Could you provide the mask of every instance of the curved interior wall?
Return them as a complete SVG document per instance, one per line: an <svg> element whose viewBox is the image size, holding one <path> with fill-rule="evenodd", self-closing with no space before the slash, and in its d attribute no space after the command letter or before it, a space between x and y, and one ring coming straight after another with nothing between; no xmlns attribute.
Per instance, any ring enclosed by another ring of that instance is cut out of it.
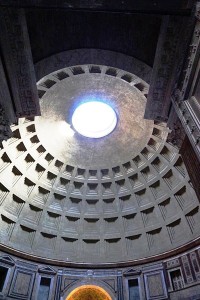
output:
<svg viewBox="0 0 200 300"><path fill-rule="evenodd" d="M161 299L169 299L174 300L181 299L186 300L199 299L200 295L200 249L199 247L176 256L172 256L168 259L160 260L156 263L145 264L123 268L97 268L99 269L91 268L72 268L38 263L1 252L0 253L0 273L1 277L0 292L1 299L32 299L65 300L76 289L90 285L105 290L112 300L131 300L133 296L140 300ZM102 298L95 298L99 300Z"/></svg>

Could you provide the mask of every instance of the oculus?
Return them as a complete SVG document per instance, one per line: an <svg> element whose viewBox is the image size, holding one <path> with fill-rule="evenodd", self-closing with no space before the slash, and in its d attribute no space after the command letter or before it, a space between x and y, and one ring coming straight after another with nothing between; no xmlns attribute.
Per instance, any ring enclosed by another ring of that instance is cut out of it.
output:
<svg viewBox="0 0 200 300"><path fill-rule="evenodd" d="M116 113L113 108L109 105L103 102L95 101L89 101L91 102L86 102L78 106L75 110L72 116L72 124L75 130L80 134L86 137L93 138L100 138L105 136L112 132L116 126L117 122L117 117Z"/></svg>

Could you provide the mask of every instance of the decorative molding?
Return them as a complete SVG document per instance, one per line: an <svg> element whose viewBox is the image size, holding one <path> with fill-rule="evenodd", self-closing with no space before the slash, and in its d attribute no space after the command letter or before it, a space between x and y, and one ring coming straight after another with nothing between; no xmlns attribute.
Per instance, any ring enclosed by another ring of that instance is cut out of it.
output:
<svg viewBox="0 0 200 300"><path fill-rule="evenodd" d="M6 113L6 117L9 121L9 123L16 123L17 121L17 119L15 115L15 110L13 100L11 96L11 93L9 88L7 79L6 74L5 66L3 64L1 54L0 57L0 104L3 108ZM6 102L5 100L6 98Z"/></svg>
<svg viewBox="0 0 200 300"><path fill-rule="evenodd" d="M168 143L170 143L179 149L180 149L185 138L186 134L183 126L177 114L172 106L169 117L168 123L169 129L170 127L171 131L168 135L167 140Z"/></svg>
<svg viewBox="0 0 200 300"><path fill-rule="evenodd" d="M189 17L182 17L165 16L162 23L161 28L160 35L155 56L152 76L149 93L147 98L147 102L145 114L145 118L160 121L166 122L168 119L169 112L171 104L170 97L171 94L180 72L181 67L186 53L187 41L189 37L192 30L192 23ZM187 26L184 25L187 23Z"/></svg>
<svg viewBox="0 0 200 300"><path fill-rule="evenodd" d="M195 14L196 18L200 21L200 3L199 0L196 4L196 10Z"/></svg>
<svg viewBox="0 0 200 300"><path fill-rule="evenodd" d="M30 299L32 291L35 275L35 273L31 271L29 271L25 269L20 268L16 268L14 274L9 292L9 297L17 299L15 298L26 300Z"/></svg>
<svg viewBox="0 0 200 300"><path fill-rule="evenodd" d="M176 95L172 97L172 102L175 110L178 116L187 135L193 147L193 148L197 155L200 160L200 122L196 116L189 102L190 101L182 101L178 100L181 99Z"/></svg>
<svg viewBox="0 0 200 300"><path fill-rule="evenodd" d="M2 53L2 59L6 69L12 96L14 103L16 111L16 116L19 117L35 116L40 114L39 103L36 85L35 73L32 59L30 43L29 42L28 32L24 10L22 9L17 9L7 8L3 7L5 8L1 8L0 14L0 18L1 34L0 42Z"/></svg>
<svg viewBox="0 0 200 300"><path fill-rule="evenodd" d="M56 283L55 294L54 300L59 300L60 298L61 288L62 280L62 276L60 275L58 275Z"/></svg>
<svg viewBox="0 0 200 300"><path fill-rule="evenodd" d="M12 132L10 128L10 122L7 117L4 109L0 104L0 144L3 141L8 139L12 137Z"/></svg>
<svg viewBox="0 0 200 300"><path fill-rule="evenodd" d="M38 265L36 264L32 264L32 263L20 260L17 260L16 262L16 266L19 267L23 268L24 269L28 269L30 272L30 270L34 271L38 271Z"/></svg>
<svg viewBox="0 0 200 300"><path fill-rule="evenodd" d="M193 186L197 196L200 201L200 187L199 182L200 166L200 162L196 153L187 135L180 150L180 153L187 169L191 181L191 185ZM194 215L192 214L188 214L190 215L187 215L188 221L191 220L190 225L191 230L196 231L196 228L198 228L198 222L194 221ZM193 213L198 214L198 210L195 211L197 212L193 211Z"/></svg>
<svg viewBox="0 0 200 300"><path fill-rule="evenodd" d="M41 267L43 268L39 268L38 272L41 273L45 274L54 275L57 273L53 268L49 267Z"/></svg>
<svg viewBox="0 0 200 300"><path fill-rule="evenodd" d="M13 258L8 255L5 255L0 257L0 262L1 262L8 265L13 266L15 265L15 261L12 259Z"/></svg>
<svg viewBox="0 0 200 300"><path fill-rule="evenodd" d="M159 300L164 299L168 299L168 296L164 278L164 274L162 270L157 270L159 271L152 271L154 272L149 271L149 272L144 274L145 288L146 290L147 300L152 300L154 299Z"/></svg>
<svg viewBox="0 0 200 300"><path fill-rule="evenodd" d="M182 72L180 77L180 81L178 85L180 96L180 100L187 100L192 96L193 90L192 86L193 87L195 86L195 82L193 82L195 78L195 74L198 69L200 49L200 19L198 18L197 18L195 23L193 27L194 27L192 36L190 42L189 49ZM196 17L198 12L200 11L200 7L199 2L196 7Z"/></svg>
<svg viewBox="0 0 200 300"><path fill-rule="evenodd" d="M180 120L185 132L187 135L192 145L192 146L198 157L200 160L200 132L199 109L199 104L197 100L194 96L194 87L198 85L199 60L200 48L200 21L198 17L200 8L200 3L198 2L196 6L196 17L197 17L193 32L190 43L189 49L184 67L182 68L179 80L177 82L177 87L172 94L171 99L174 109Z"/></svg>
<svg viewBox="0 0 200 300"><path fill-rule="evenodd" d="M191 264L193 268L195 277L198 282L200 279L200 262L197 256L197 254L194 250L194 252L190 253L190 258Z"/></svg>
<svg viewBox="0 0 200 300"><path fill-rule="evenodd" d="M122 277L120 276L118 276L117 279L117 287L118 295L117 299L120 300L124 300L123 287Z"/></svg>
<svg viewBox="0 0 200 300"><path fill-rule="evenodd" d="M127 270L123 273L124 278L125 277L139 275L141 274L141 270L139 269L135 269L131 268Z"/></svg>
<svg viewBox="0 0 200 300"><path fill-rule="evenodd" d="M193 277L192 275L190 263L187 255L183 255L181 258L182 264L186 279L187 283L190 284L193 282Z"/></svg>

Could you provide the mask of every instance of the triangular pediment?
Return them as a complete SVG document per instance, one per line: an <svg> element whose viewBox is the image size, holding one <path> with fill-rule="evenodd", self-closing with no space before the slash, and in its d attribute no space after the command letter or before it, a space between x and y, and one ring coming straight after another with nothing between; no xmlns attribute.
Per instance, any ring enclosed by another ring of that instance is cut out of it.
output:
<svg viewBox="0 0 200 300"><path fill-rule="evenodd" d="M141 270L132 268L131 268L127 270L122 274L125 276L139 275L141 272Z"/></svg>
<svg viewBox="0 0 200 300"><path fill-rule="evenodd" d="M7 264L12 266L15 265L15 261L12 259L13 258L8 255L5 255L0 257L0 261Z"/></svg>
<svg viewBox="0 0 200 300"><path fill-rule="evenodd" d="M54 269L48 266L49 267L45 267L39 268L39 272L42 273L48 274L52 274L52 275L57 273Z"/></svg>

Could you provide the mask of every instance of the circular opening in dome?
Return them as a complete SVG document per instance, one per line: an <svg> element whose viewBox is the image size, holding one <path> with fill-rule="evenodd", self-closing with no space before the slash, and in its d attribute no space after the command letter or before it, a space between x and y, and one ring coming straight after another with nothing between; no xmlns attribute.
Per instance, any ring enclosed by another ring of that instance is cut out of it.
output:
<svg viewBox="0 0 200 300"><path fill-rule="evenodd" d="M115 112L112 107L105 103L96 101L93 101L84 103L77 107L72 116L72 123L75 130L82 135L86 137L95 138L100 138L105 136L112 132L116 126L117 122L117 117Z"/></svg>

